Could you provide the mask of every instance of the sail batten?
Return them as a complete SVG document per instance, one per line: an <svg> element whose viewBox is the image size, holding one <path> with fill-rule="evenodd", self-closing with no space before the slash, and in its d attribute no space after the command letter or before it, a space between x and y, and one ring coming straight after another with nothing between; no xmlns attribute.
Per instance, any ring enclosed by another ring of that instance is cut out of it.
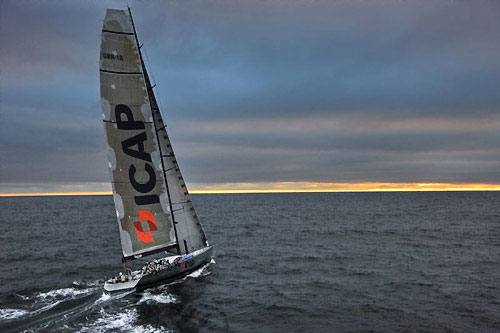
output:
<svg viewBox="0 0 500 333"><path fill-rule="evenodd" d="M140 72L123 72L117 71L105 70L101 69L100 72L113 74L122 75L141 75L144 73Z"/></svg>

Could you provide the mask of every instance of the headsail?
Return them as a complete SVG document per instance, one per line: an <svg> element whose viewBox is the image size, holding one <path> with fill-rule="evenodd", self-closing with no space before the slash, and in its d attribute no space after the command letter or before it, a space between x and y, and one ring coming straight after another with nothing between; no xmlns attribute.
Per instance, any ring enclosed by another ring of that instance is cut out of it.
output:
<svg viewBox="0 0 500 333"><path fill-rule="evenodd" d="M165 169L165 174L169 191L169 197L171 204L174 219L177 226L176 230L179 242L180 252L184 254L195 251L207 246L208 244L205 234L196 213L187 188L178 165L175 155L158 107L156 100L152 91L147 72L145 71L146 84L150 93L150 102L153 112L153 118L155 122L158 133L158 139L162 153L163 165Z"/></svg>
<svg viewBox="0 0 500 333"><path fill-rule="evenodd" d="M177 247L160 153L140 56L130 16L127 11L117 10L107 10L102 33L100 61L101 100L103 121L108 145L108 156L115 203L120 232L123 255L125 259L142 254L148 254Z"/></svg>
<svg viewBox="0 0 500 333"><path fill-rule="evenodd" d="M163 159L164 162L172 206L173 215L176 222L178 239L179 239L180 252L184 254L198 250L209 245L202 227L197 215L178 165L167 133L164 130L159 139L160 144L164 152ZM159 124L158 128L161 128L163 123L160 118L159 120L155 119Z"/></svg>
<svg viewBox="0 0 500 333"><path fill-rule="evenodd" d="M128 259L141 254L145 255L174 248L180 253L187 253L209 246L184 182L167 134L139 48L135 28L129 11L107 9L102 35L100 63L101 91L101 100L104 124L108 143L108 157L124 258Z"/></svg>
<svg viewBox="0 0 500 333"><path fill-rule="evenodd" d="M164 169L164 175L167 180L167 190L173 217L176 224L176 233L179 244L179 252L183 254L195 251L205 247L209 245L202 227L196 213L187 188L183 178L167 133L166 126L163 122L157 101L144 63L141 55L139 51L143 71L155 126L162 156L162 165ZM132 21L133 28L135 34L135 28Z"/></svg>

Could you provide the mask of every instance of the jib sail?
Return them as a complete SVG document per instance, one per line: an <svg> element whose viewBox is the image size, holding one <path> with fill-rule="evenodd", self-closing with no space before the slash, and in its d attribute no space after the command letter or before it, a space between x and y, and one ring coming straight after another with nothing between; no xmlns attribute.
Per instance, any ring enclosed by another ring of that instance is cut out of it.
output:
<svg viewBox="0 0 500 333"><path fill-rule="evenodd" d="M171 204L173 216L176 223L176 230L179 241L179 251L183 254L192 252L207 246L209 246L204 232L195 210L175 156L173 149L160 113L146 70L144 69L146 82L150 96L150 102L153 112L153 118L155 122L158 134L158 139L161 148L165 177L168 183L169 197Z"/></svg>

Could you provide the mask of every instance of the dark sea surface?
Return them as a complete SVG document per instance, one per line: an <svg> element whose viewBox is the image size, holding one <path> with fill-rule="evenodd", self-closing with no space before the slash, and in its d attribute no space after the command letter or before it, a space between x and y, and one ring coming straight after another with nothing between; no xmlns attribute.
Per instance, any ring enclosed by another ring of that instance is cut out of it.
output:
<svg viewBox="0 0 500 333"><path fill-rule="evenodd" d="M121 268L121 249L112 196L0 198L0 331L154 332L171 330L177 332L415 332L500 332L500 192L441 193L372 193L192 195L210 243L215 244L215 261L178 282L138 292L105 293L103 289L104 278L114 276Z"/></svg>

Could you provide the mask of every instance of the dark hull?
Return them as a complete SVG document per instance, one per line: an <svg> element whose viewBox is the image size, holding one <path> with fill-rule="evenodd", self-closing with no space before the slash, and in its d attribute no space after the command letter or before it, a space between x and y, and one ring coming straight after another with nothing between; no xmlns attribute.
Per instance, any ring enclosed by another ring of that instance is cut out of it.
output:
<svg viewBox="0 0 500 333"><path fill-rule="evenodd" d="M143 290L150 287L157 285L171 282L183 277L189 274L207 264L208 264L213 256L213 248L209 247L203 252L195 256L191 259L185 262L185 267L178 266L155 273L147 275L143 277L139 281L136 286L136 290Z"/></svg>

